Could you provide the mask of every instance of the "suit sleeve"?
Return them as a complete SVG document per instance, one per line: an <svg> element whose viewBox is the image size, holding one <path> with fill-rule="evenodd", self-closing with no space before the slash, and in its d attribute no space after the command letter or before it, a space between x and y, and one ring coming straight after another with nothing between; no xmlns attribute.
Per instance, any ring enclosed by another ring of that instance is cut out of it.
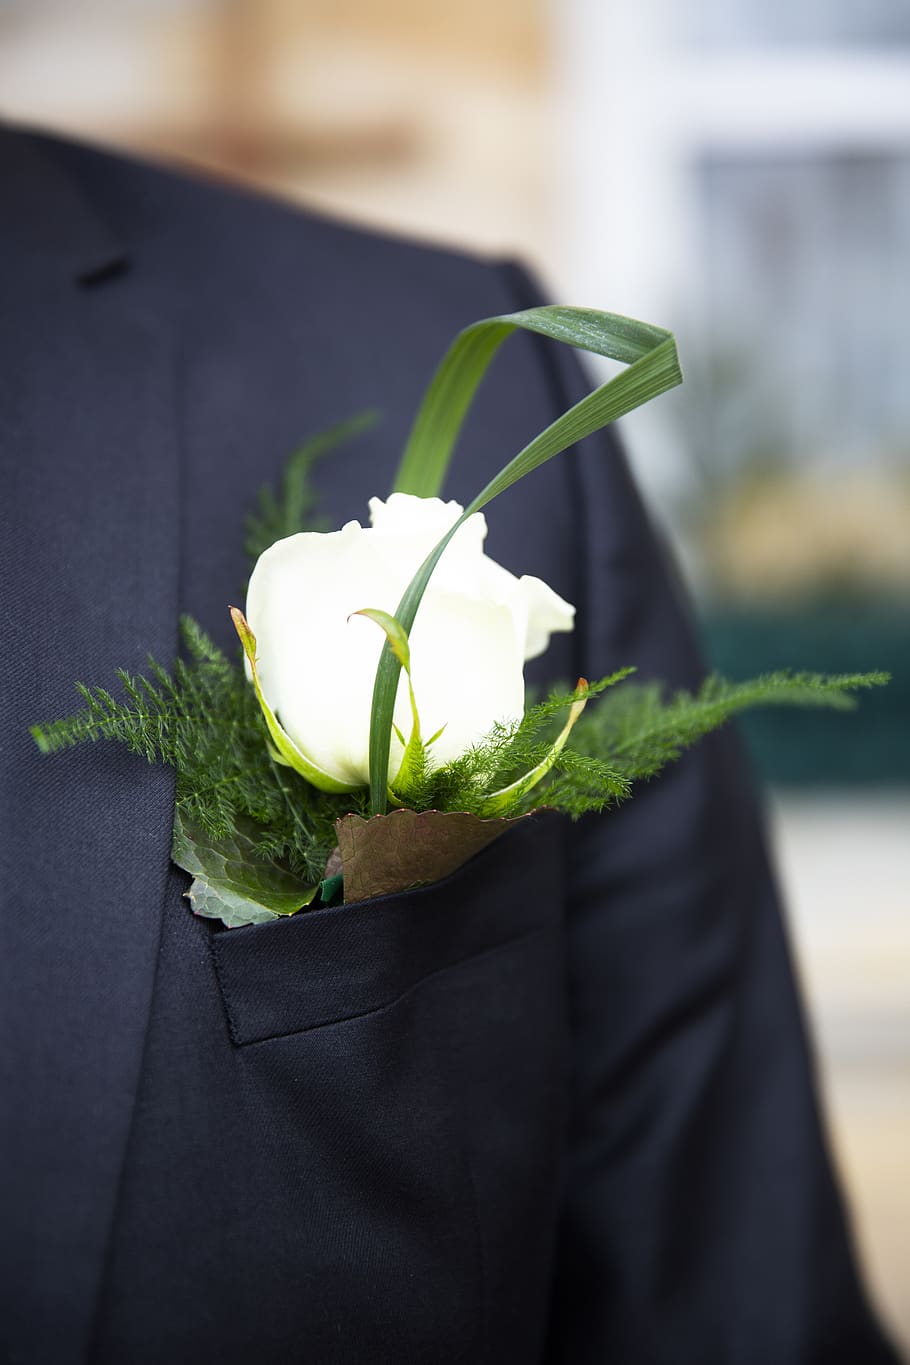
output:
<svg viewBox="0 0 910 1365"><path fill-rule="evenodd" d="M896 1361L866 1305L821 1122L805 1028L759 813L735 732L730 728L710 737L620 810L574 826L567 962L572 1053L570 1118L547 1365L603 1365L607 1360L652 1365L794 1365ZM682 593L651 526L611 431L579 446L572 473L584 588L577 635L579 673L596 677L626 663L675 687L697 685L702 670ZM541 343L538 361L560 412L589 390L573 352ZM541 302L538 291L520 268L504 266L516 309Z"/></svg>

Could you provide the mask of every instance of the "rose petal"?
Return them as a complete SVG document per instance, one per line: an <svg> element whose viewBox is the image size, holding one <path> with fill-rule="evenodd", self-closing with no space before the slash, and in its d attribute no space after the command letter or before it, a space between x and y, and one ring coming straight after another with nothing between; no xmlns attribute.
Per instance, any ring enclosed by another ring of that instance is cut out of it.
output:
<svg viewBox="0 0 910 1365"><path fill-rule="evenodd" d="M518 582L527 607L527 627L524 654L525 661L541 655L548 647L551 633L571 631L574 627L575 608L540 579L530 575L523 575Z"/></svg>
<svg viewBox="0 0 910 1365"><path fill-rule="evenodd" d="M521 650L509 607L449 592L428 590L411 634L411 675L424 738L445 726L443 733L432 747L431 756L437 766L451 761L488 733L496 721L514 721L523 715L524 691Z"/></svg>
<svg viewBox="0 0 910 1365"><path fill-rule="evenodd" d="M350 615L368 605L393 612L413 570L409 564L390 564L388 556L378 553L373 536L352 522L340 532L326 534L304 533L276 543L259 558L248 588L248 618L256 637L262 689L293 741L323 769L343 782L368 782L368 748L372 687L384 637L370 621ZM406 732L410 724L406 686L399 689L395 720Z"/></svg>

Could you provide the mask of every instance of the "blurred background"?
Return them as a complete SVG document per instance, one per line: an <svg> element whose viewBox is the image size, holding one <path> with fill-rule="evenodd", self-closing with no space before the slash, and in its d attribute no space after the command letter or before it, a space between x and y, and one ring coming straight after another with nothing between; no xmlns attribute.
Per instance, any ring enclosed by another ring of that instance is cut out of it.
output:
<svg viewBox="0 0 910 1365"><path fill-rule="evenodd" d="M910 6L902 0L541 0L461 0L457 6L406 0L4 0L0 10L0 115L223 174L357 220L531 263L553 298L629 313L676 329L687 378L685 387L624 422L626 445L693 590L711 662L733 677L785 664L831 671L889 668L895 681L850 718L768 710L747 721L747 740L763 777L836 1147L873 1291L890 1326L910 1346L910 328Z"/></svg>

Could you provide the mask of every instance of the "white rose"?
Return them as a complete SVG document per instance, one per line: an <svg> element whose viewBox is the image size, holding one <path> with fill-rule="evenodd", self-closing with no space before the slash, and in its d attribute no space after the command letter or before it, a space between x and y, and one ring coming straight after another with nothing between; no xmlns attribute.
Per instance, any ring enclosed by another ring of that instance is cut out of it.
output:
<svg viewBox="0 0 910 1365"><path fill-rule="evenodd" d="M394 613L408 583L430 551L463 512L459 504L395 493L386 501L370 499L371 530L352 520L336 533L301 533L275 543L259 557L248 587L247 620L256 640L257 673L262 693L297 749L324 775L353 789L369 783L368 752L372 691L384 635L374 622L353 614L366 607ZM519 720L524 710L523 663L546 649L551 632L572 630L574 609L537 577L516 577L483 553L486 519L478 512L456 533L432 575L410 635L411 676L424 739L442 731L429 750L434 764L445 765L490 731L495 722ZM394 721L407 739L412 723L406 678L401 675ZM393 734L389 779L394 782L403 748Z"/></svg>

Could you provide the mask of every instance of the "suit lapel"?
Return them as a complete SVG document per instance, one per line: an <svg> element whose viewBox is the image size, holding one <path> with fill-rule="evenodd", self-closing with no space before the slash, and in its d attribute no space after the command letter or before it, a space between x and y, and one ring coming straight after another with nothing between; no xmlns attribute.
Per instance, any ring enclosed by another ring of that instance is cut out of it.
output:
<svg viewBox="0 0 910 1365"><path fill-rule="evenodd" d="M180 513L172 347L153 321L137 312L128 274L115 276L126 254L56 169L23 141L0 135L0 158L26 155L14 182L22 191L0 225L0 462L3 472L4 699L0 710L3 902L0 989L3 1087L14 1099L7 1114L2 1174L5 1244L15 1249L14 1263L1 1269L6 1306L0 1331L0 1357L80 1362L87 1346L138 1085L167 880L172 811L172 775L105 743L42 758L28 736L28 725L76 710L75 679L115 687L115 668L143 669L147 650L168 664L176 649Z"/></svg>

